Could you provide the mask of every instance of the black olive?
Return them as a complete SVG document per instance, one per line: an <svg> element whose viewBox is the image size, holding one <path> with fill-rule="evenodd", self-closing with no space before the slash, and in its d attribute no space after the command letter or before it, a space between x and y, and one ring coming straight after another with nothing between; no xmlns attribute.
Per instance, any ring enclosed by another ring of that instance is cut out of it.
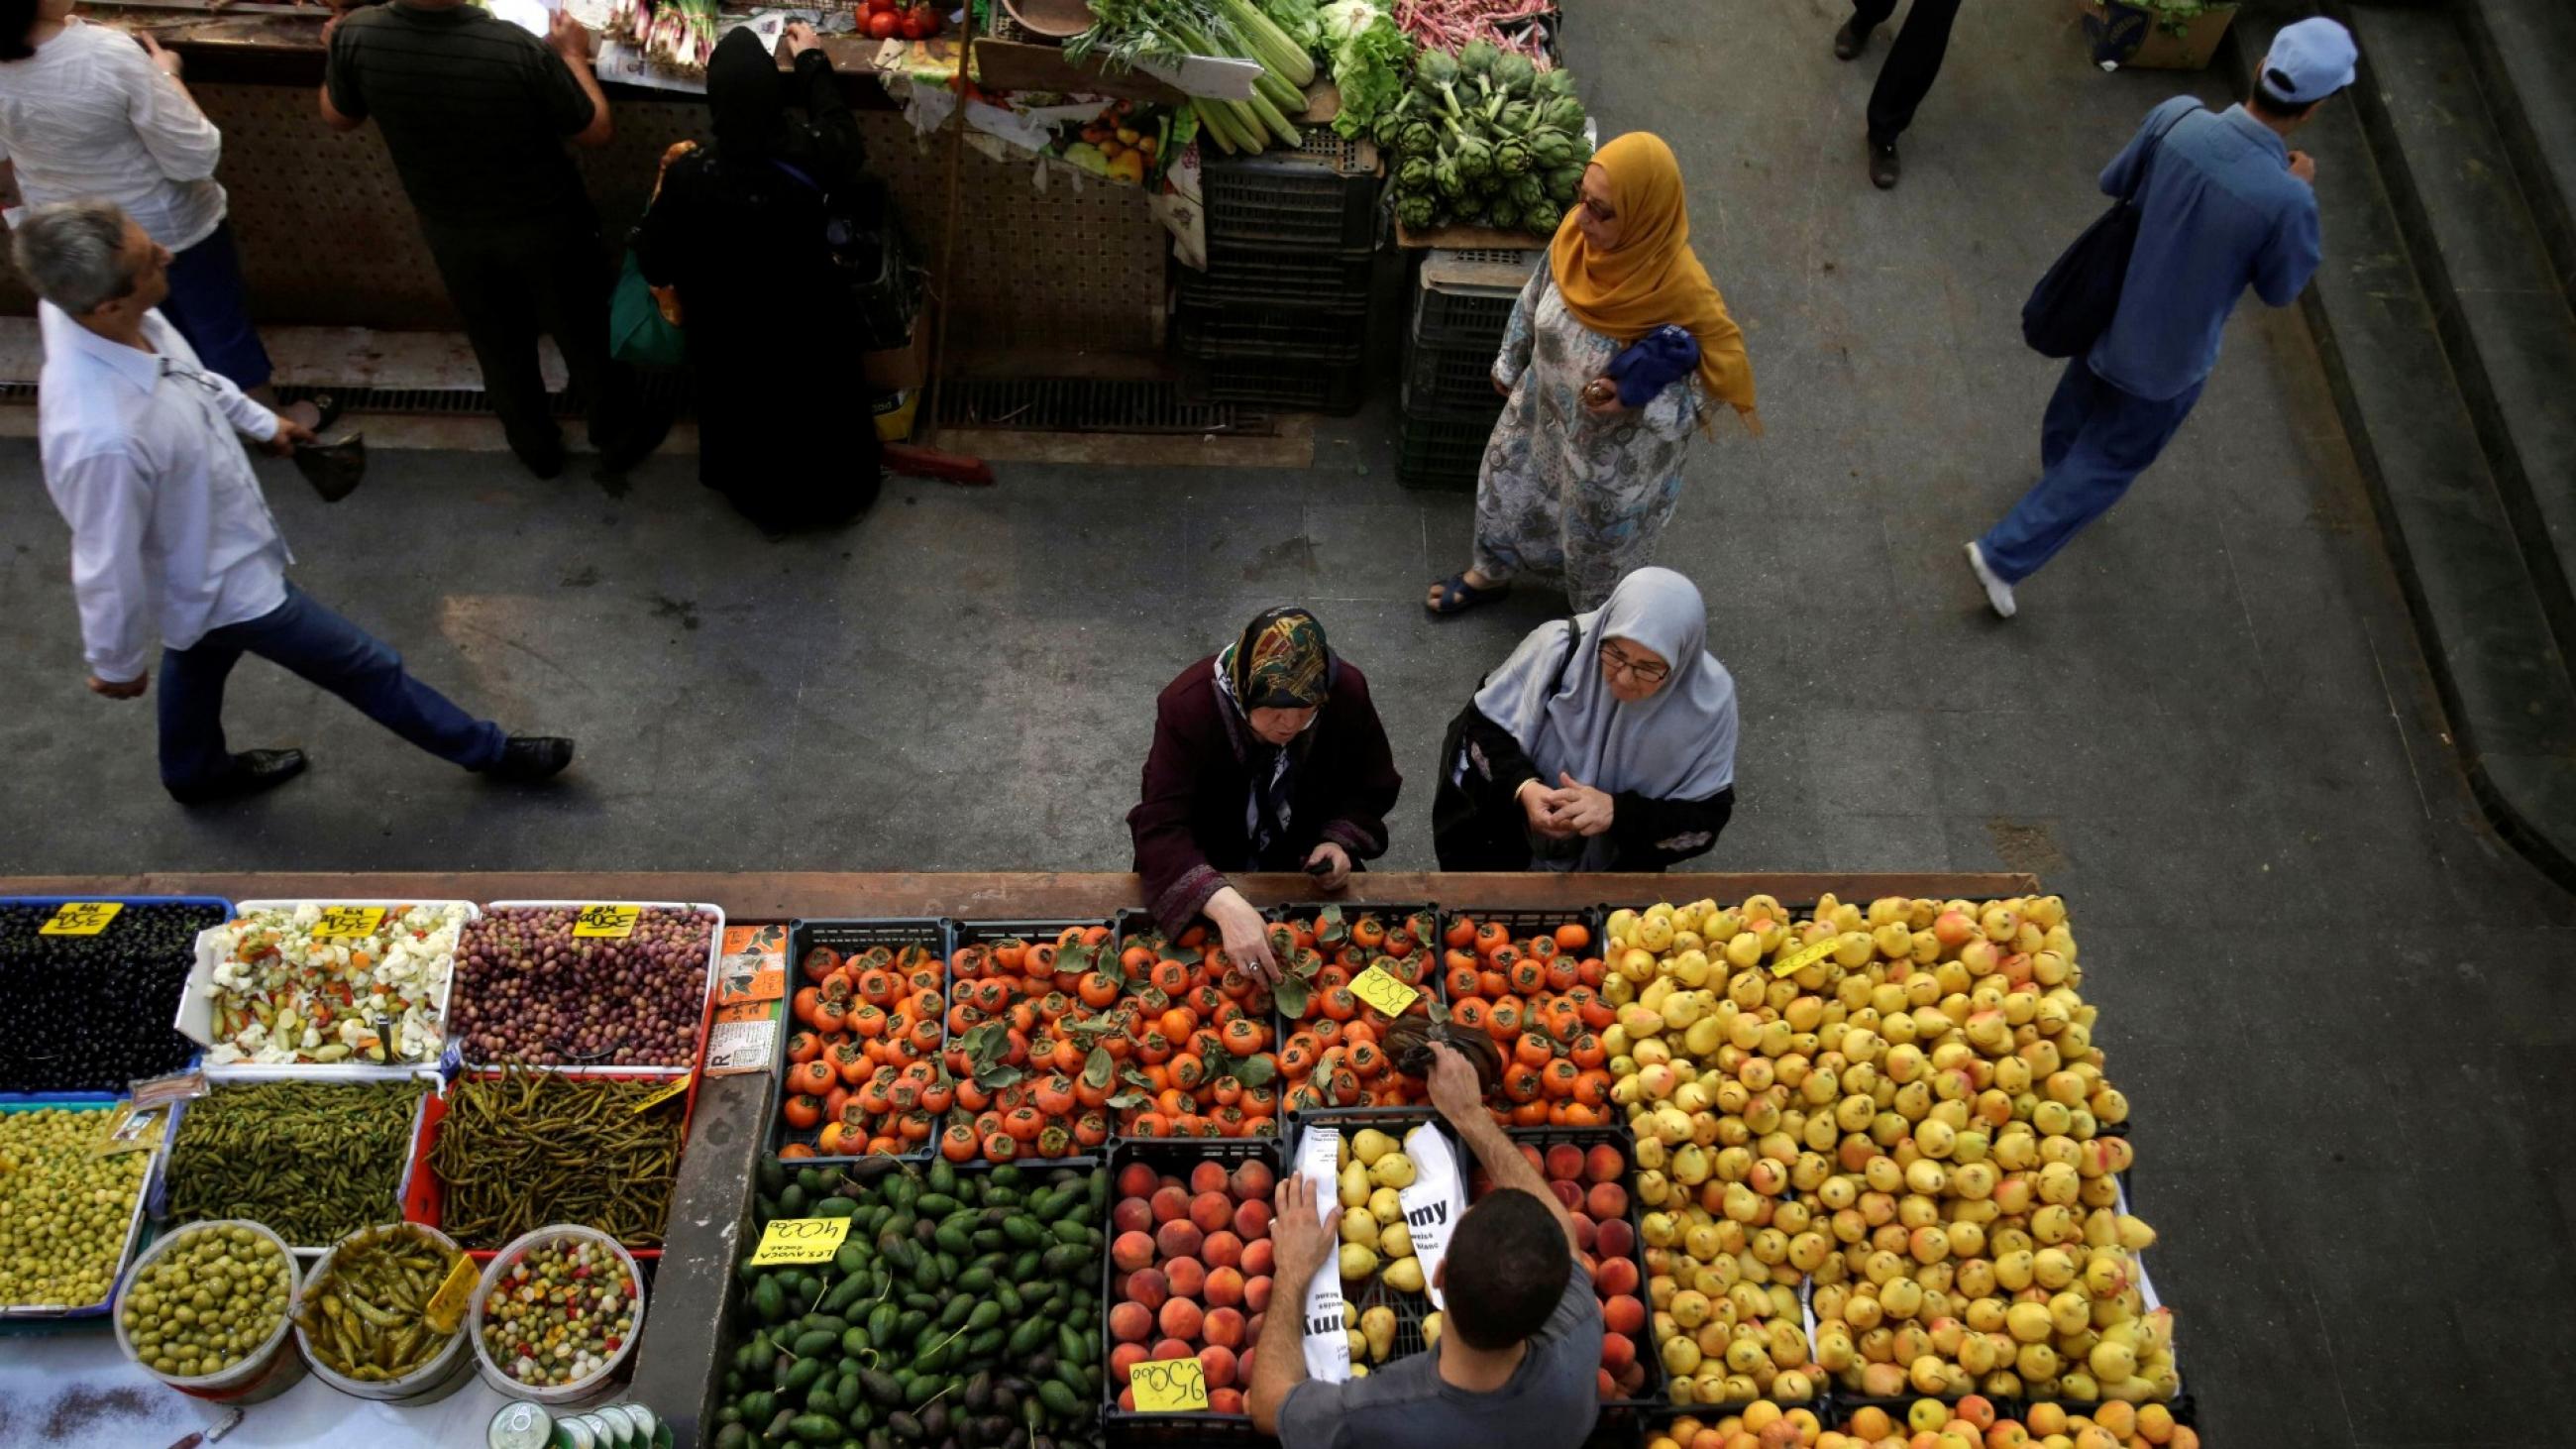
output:
<svg viewBox="0 0 2576 1449"><path fill-rule="evenodd" d="M199 1049L171 1027L194 959L197 933L224 921L222 908L202 905L128 904L95 936L46 936L38 931L56 913L51 906L0 906L0 1043L0 1092L65 1091L123 1091L131 1081L179 1070Z"/></svg>

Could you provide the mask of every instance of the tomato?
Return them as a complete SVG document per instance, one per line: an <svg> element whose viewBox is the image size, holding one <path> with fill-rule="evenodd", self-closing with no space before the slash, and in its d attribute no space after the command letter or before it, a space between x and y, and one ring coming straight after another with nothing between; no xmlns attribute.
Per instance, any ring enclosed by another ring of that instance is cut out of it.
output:
<svg viewBox="0 0 2576 1449"><path fill-rule="evenodd" d="M898 32L900 23L892 9L871 12L867 18L866 23L867 34L872 38L881 39L893 38Z"/></svg>
<svg viewBox="0 0 2576 1449"><path fill-rule="evenodd" d="M863 11L869 15L898 12L901 0L866 0Z"/></svg>

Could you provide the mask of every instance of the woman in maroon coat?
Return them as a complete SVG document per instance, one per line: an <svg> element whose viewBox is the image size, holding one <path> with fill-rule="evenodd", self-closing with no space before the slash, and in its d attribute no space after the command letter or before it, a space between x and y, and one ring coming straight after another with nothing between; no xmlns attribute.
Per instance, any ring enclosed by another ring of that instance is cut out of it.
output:
<svg viewBox="0 0 2576 1449"><path fill-rule="evenodd" d="M1358 861L1383 855L1387 845L1386 820L1402 784L1362 671L1331 653L1319 622L1302 608L1271 609L1252 621L1236 644L1185 669L1159 696L1153 745L1143 770L1142 799L1127 817L1149 907L1164 931L1176 935L1203 913L1218 927L1229 956L1252 969L1275 975L1261 915L1227 881L1225 872L1308 870L1328 891L1342 888Z"/></svg>

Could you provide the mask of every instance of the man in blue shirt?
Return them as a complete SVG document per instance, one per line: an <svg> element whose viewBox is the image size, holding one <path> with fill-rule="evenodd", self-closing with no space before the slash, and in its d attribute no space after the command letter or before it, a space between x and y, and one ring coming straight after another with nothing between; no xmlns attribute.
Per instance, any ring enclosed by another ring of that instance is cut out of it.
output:
<svg viewBox="0 0 2576 1449"><path fill-rule="evenodd" d="M2217 361L2222 325L2249 284L2269 306L2287 306L2298 296L2322 258L2312 159L2284 141L2354 77L2357 52L2344 26L2318 17L2280 31L2247 103L2212 115L2186 96L2159 105L2099 180L2105 195L2135 194L2140 224L2115 318L2087 354L2070 359L2043 418L2043 476L2001 521L1965 548L1968 560L1998 616L2015 614L2014 588L2116 502L2181 427Z"/></svg>

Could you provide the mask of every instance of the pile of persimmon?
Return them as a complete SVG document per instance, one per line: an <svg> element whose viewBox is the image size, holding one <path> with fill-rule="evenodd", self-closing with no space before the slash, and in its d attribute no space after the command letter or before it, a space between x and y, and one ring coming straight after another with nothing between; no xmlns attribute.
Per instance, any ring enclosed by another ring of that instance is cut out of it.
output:
<svg viewBox="0 0 2576 1449"><path fill-rule="evenodd" d="M1600 1032L1614 1022L1616 1012L1597 992L1606 970L1601 959L1590 954L1592 933L1581 923L1567 923L1516 939L1501 922L1462 914L1449 918L1443 934L1442 979L1452 1026L1485 1030L1501 1049L1504 1065L1500 1086L1488 1101L1499 1119L1515 1125L1601 1125L1615 1121L1609 1095L1612 1084Z"/></svg>
<svg viewBox="0 0 2576 1449"><path fill-rule="evenodd" d="M900 947L874 946L847 954L829 945L810 946L796 966L800 982L789 1003L793 1024L786 1044L787 1078L781 1113L790 1132L812 1138L782 1145L781 1157L851 1156L924 1150L957 1086L940 1067L944 969L932 945L907 944Z"/></svg>
<svg viewBox="0 0 2576 1449"><path fill-rule="evenodd" d="M1115 1081L1109 1104L1119 1112L1119 1134L1130 1137L1266 1137L1277 1133L1279 1059L1272 1049L1272 992L1256 978L1235 966L1201 923L1169 942L1155 929L1131 934L1082 986L1085 1000L1107 996L1111 1029L1098 1033L1098 1042L1115 1059Z"/></svg>
<svg viewBox="0 0 2576 1449"><path fill-rule="evenodd" d="M1100 1043L1113 1029L1098 1007L1095 959L1111 938L1108 926L1068 926L1050 941L1008 937L962 944L949 960L945 1071L958 1082L957 1098L938 1127L937 1150L950 1161L1055 1158L1102 1147L1110 1135L1107 1101L1113 1089Z"/></svg>
<svg viewBox="0 0 2576 1449"><path fill-rule="evenodd" d="M1390 1018L1352 992L1349 984L1373 966L1422 993L1406 1008L1405 1015L1431 1015L1436 1009L1436 986L1430 979L1434 922L1423 912L1391 924L1369 911L1347 920L1338 907L1327 906L1313 916L1289 919L1271 927L1270 943L1284 975L1276 996L1286 1035L1278 1052L1285 1104L1290 1111L1362 1105L1418 1105L1428 1100L1423 1081L1396 1073L1383 1039Z"/></svg>

